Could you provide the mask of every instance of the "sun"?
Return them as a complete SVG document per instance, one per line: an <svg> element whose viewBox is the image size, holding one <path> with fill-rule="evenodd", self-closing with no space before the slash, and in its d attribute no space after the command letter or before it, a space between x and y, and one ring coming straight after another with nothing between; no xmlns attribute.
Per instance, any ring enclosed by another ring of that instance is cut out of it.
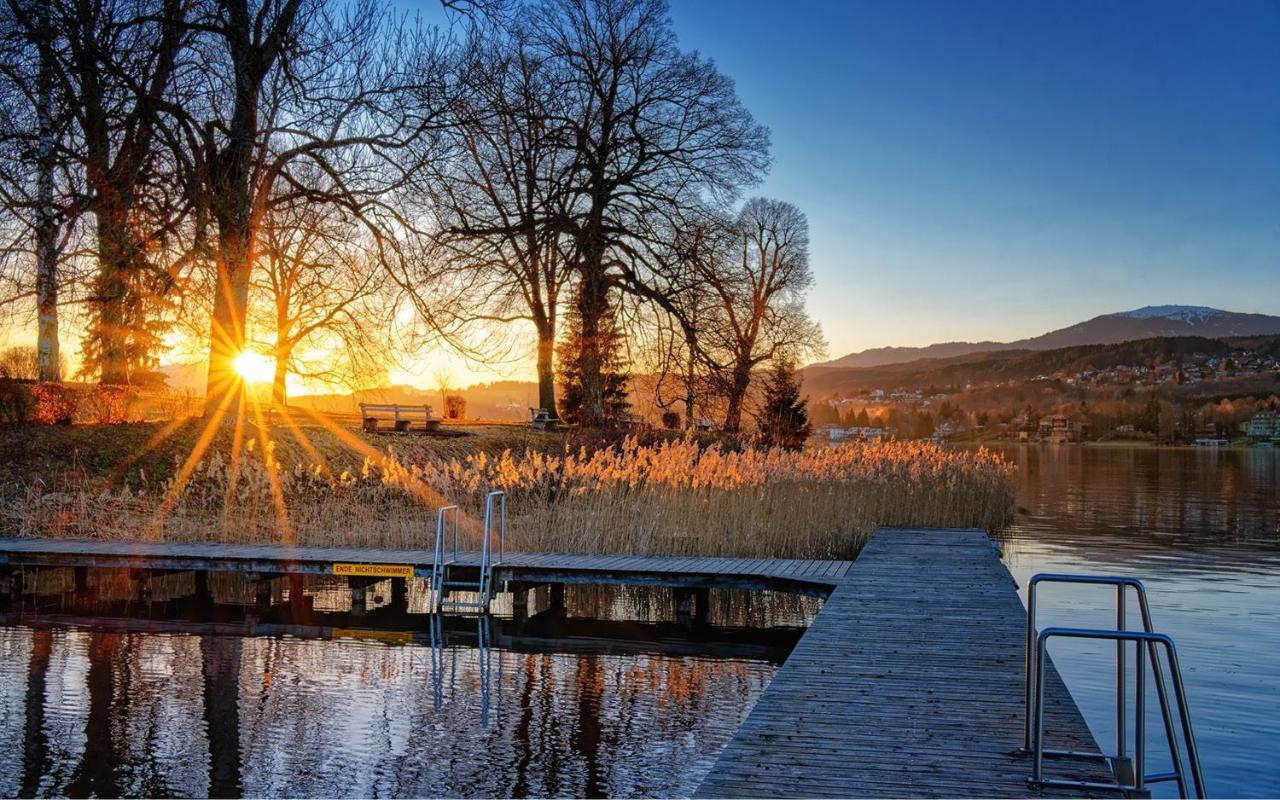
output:
<svg viewBox="0 0 1280 800"><path fill-rule="evenodd" d="M263 354L250 350L244 350L234 361L235 369L242 379L249 383L262 383L271 382L274 377L274 361Z"/></svg>

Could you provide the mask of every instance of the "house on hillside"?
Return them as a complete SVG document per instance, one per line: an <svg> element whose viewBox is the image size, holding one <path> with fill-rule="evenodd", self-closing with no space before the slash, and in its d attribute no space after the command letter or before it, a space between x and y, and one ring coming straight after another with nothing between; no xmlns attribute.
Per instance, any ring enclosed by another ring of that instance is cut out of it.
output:
<svg viewBox="0 0 1280 800"><path fill-rule="evenodd" d="M1280 412L1267 410L1256 413L1248 420L1242 424L1243 433L1248 437L1261 440L1275 440L1280 439Z"/></svg>
<svg viewBox="0 0 1280 800"><path fill-rule="evenodd" d="M1083 436L1087 425L1083 420L1075 419L1062 414L1053 414L1042 417L1039 421L1037 428L1037 439L1053 444L1061 444L1079 441Z"/></svg>

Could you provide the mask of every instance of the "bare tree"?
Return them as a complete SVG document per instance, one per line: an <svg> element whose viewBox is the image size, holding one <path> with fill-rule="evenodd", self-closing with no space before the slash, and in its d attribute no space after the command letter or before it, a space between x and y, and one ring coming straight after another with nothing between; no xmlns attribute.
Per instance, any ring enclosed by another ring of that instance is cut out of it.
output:
<svg viewBox="0 0 1280 800"><path fill-rule="evenodd" d="M68 229L67 181L59 176L69 163L58 149L66 134L65 100L58 92L55 70L57 33L51 23L48 4L9 0L0 6L0 165L0 205L5 213L5 230L9 244L0 256L7 266L13 289L0 296L0 303L8 305L24 299L31 290L36 300L38 379L59 382L65 360L60 355L59 318L59 291L64 278L60 273L64 239ZM34 276L26 268L27 261L34 261Z"/></svg>
<svg viewBox="0 0 1280 800"><path fill-rule="evenodd" d="M563 229L570 239L570 260L578 274L575 311L581 326L580 366L584 425L598 425L605 417L601 346L609 332L600 329L614 305L609 296L617 290L639 293L664 306L670 303L669 287L653 285L651 250L660 244L654 235L671 228L662 222L678 216L682 208L713 198L729 199L741 186L754 182L767 165L767 133L740 104L731 81L700 55L679 50L663 0L556 0L537 6L532 16L536 46L557 64L561 99L567 111L548 122L571 130L572 192Z"/></svg>
<svg viewBox="0 0 1280 800"><path fill-rule="evenodd" d="M247 343L245 328L252 274L260 252L262 231L271 204L290 194L307 201L341 207L373 237L380 259L396 244L397 230L415 230L415 223L393 204L407 181L402 151L431 124L420 105L406 103L405 90L435 74L428 68L409 69L410 60L420 65L433 59L438 43L404 27L402 18L376 0L339 5L316 0L216 0L212 12L200 22L209 79L208 103L188 115L184 133L199 217L215 228L215 240L208 249L215 275L210 338L206 414L239 398L242 388L233 363ZM319 188L299 175L311 169L325 176L326 184Z"/></svg>
<svg viewBox="0 0 1280 800"><path fill-rule="evenodd" d="M554 357L561 296L573 274L562 250L564 242L560 227L564 214L566 166L566 130L551 120L559 113L559 85L548 61L531 47L523 23L519 17L474 28L455 74L452 125L443 138L445 146L432 164L431 194L438 223L436 266L465 289L456 294L460 301L440 310L459 322L495 325L528 319L536 333L539 406L556 414Z"/></svg>
<svg viewBox="0 0 1280 800"><path fill-rule="evenodd" d="M287 376L291 373L310 380L356 388L385 374L386 347L380 333L387 328L387 299L379 280L383 275L368 235L357 222L343 216L339 208L315 203L294 202L274 205L260 235L261 259L254 286L259 302L251 303L250 327L270 332L269 340L263 343L274 355L272 402L284 406L287 401Z"/></svg>
<svg viewBox="0 0 1280 800"><path fill-rule="evenodd" d="M808 317L804 307L804 294L812 284L807 220L799 209L787 202L755 197L746 203L729 230L720 256L694 262L714 299L715 324L702 326L700 348L710 364L727 405L724 427L726 431L740 431L744 406L753 371L763 364L790 362L820 352L824 346L819 326Z"/></svg>
<svg viewBox="0 0 1280 800"><path fill-rule="evenodd" d="M167 199L157 147L163 108L173 102L169 95L180 68L179 56L190 33L186 23L187 4L179 0L123 0L107 4L83 0L54 0L29 7L17 0L8 0L14 17L41 45L40 83L48 82L64 104L74 133L61 154L79 161L86 189L78 204L93 214L97 272L90 299L93 318L84 353L103 383L130 383L137 367L153 357L157 342L141 322L149 299L137 297L140 289L164 293L170 274L151 261L151 256L180 216ZM56 137L45 134L40 145L41 194L47 199L52 193L47 166L57 162L53 150ZM39 227L40 262L54 261L56 235L47 219ZM47 298L51 281L46 268L43 284ZM40 203L47 218L51 204Z"/></svg>

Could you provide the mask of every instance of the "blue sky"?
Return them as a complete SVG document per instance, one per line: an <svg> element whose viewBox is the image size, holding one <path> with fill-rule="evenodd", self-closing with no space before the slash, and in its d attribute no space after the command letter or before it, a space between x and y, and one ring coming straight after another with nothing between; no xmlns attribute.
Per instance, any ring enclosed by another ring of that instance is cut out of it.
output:
<svg viewBox="0 0 1280 800"><path fill-rule="evenodd" d="M1160 303L1205 304L1233 310L1280 313L1280 5L1274 2L817 2L674 0L672 12L683 46L709 55L735 80L744 103L773 131L773 173L757 191L795 202L810 216L816 286L809 305L826 330L832 356L871 346L1027 336L1107 312Z"/></svg>
<svg viewBox="0 0 1280 800"><path fill-rule="evenodd" d="M835 0L669 0L681 45L713 57L755 116L772 130L773 171L754 191L794 202L810 217L816 285L808 305L825 329L832 357L873 346L926 344L938 341L1022 338L1101 314L1157 304L1209 305L1230 310L1280 314L1280 0L1155 1ZM427 19L444 17L438 0L403 0Z"/></svg>

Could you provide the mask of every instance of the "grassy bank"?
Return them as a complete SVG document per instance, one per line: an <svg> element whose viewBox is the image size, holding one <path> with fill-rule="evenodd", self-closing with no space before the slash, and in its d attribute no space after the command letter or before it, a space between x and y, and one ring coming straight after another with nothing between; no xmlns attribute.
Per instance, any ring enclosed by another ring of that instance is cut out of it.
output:
<svg viewBox="0 0 1280 800"><path fill-rule="evenodd" d="M216 430L199 456L202 426L193 421L164 434L158 426L104 426L3 432L0 483L7 535L224 540L429 547L435 506L457 502L467 511L464 532L474 541L481 497L490 489L505 489L509 500L509 545L519 549L570 551L798 557L849 557L877 524L999 528L1008 522L1013 503L1008 466L986 451L947 451L924 443L885 443L804 450L724 449L678 439L589 446L563 438L503 426L463 429L469 436L448 439L402 436L368 436L328 424L311 427L280 425L250 432L237 451L233 430Z"/></svg>

